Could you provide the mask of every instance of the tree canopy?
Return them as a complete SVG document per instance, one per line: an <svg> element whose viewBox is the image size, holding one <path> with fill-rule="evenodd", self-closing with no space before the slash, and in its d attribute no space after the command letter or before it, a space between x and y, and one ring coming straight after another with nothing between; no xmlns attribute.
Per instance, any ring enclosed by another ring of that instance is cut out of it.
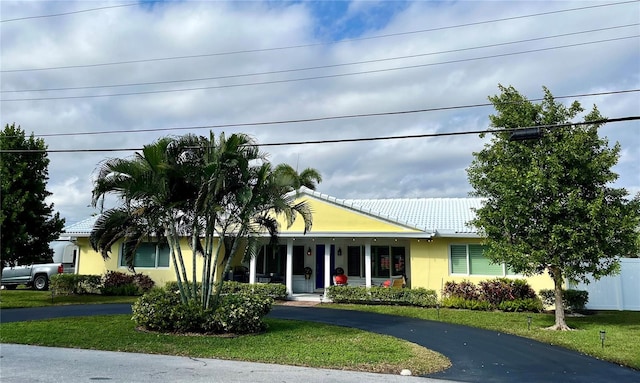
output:
<svg viewBox="0 0 640 383"><path fill-rule="evenodd" d="M620 144L609 146L607 139L598 136L599 123L542 129L540 138L512 141L510 132L502 131L491 134L491 139L482 150L474 154L474 160L467 170L470 183L475 190L473 195L485 198L483 206L476 211L476 218L471 222L486 237L486 255L496 263L505 263L516 273L531 275L548 272L554 282L557 302L562 302L562 286L565 279L586 281L590 275L596 279L617 272L619 268L619 258L638 253L638 230L640 223L640 196L631 199L625 189L611 186L618 176L611 168L619 161ZM585 122L603 120L596 106L586 114L578 101L568 106L556 101L550 91L544 87L544 98L539 105L528 100L512 87L500 86L501 94L489 98L497 113L490 116L491 127L498 130L570 123L582 115ZM567 329L562 304L557 303L555 329Z"/></svg>
<svg viewBox="0 0 640 383"><path fill-rule="evenodd" d="M45 204L45 198L52 194L46 190L49 161L44 140L35 138L33 134L27 138L24 131L18 126L7 124L0 134L0 175L1 191L0 232L2 236L2 246L0 246L0 258L2 266L20 264L25 264L51 261L52 251L49 246L50 242L58 238L64 225L64 220L60 218L59 213L53 213L53 204Z"/></svg>
<svg viewBox="0 0 640 383"><path fill-rule="evenodd" d="M233 257L241 249L247 259L255 255L261 238L266 234L273 242L277 241L279 226L276 217L280 215L285 217L287 225L291 225L299 215L305 222L305 232L311 228L312 216L306 202L295 202L299 181L289 173L275 170L250 137L240 134L213 136L205 137L190 135L174 138L166 137L144 147L143 151L128 159L106 159L96 170L93 194L94 206L109 193L120 197L122 204L103 213L97 221L90 238L93 247L107 257L113 244L124 241L124 258L132 269L136 248L147 238L166 239L170 248L178 285L183 302L200 300L203 308L216 307L223 282L222 275L229 271ZM180 242L182 236L191 237L190 246L193 251L192 264L193 275L187 275ZM196 275L196 259L200 255L204 259L201 278ZM202 291L198 292L198 282L202 282Z"/></svg>

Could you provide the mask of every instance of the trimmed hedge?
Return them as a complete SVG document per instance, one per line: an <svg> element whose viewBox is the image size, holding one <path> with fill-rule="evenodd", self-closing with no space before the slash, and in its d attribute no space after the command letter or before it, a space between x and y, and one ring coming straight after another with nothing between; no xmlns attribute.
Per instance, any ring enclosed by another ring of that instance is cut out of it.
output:
<svg viewBox="0 0 640 383"><path fill-rule="evenodd" d="M563 305L566 310L571 311L584 310L586 305L588 302L588 292L583 290L568 289L566 290L563 289ZM555 291L550 289L545 289L540 291L540 295L545 305L550 306L555 305Z"/></svg>
<svg viewBox="0 0 640 383"><path fill-rule="evenodd" d="M83 294L99 294L108 295L131 296L140 295L154 287L155 283L149 276L142 274L127 274L119 272L111 271L102 276L96 275L62 274L58 274L51 277L50 286L51 290L56 294L60 295Z"/></svg>
<svg viewBox="0 0 640 383"><path fill-rule="evenodd" d="M421 288L410 289L404 288L389 288L374 286L368 288L352 286L330 286L327 290L327 297L336 303L378 304L393 305L407 305L423 307L435 307L437 303L437 295L435 291Z"/></svg>
<svg viewBox="0 0 640 383"><path fill-rule="evenodd" d="M61 274L58 274L51 277L50 284L50 288L55 294L60 295L85 294L100 294L102 285L102 277L98 275Z"/></svg>

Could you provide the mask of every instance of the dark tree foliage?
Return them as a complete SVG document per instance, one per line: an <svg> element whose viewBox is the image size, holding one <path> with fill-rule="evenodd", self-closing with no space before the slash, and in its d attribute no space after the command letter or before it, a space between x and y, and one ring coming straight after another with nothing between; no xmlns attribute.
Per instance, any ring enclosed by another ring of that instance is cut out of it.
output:
<svg viewBox="0 0 640 383"><path fill-rule="evenodd" d="M497 263L506 263L517 273L532 275L548 272L554 282L557 302L562 302L562 285L566 279L587 281L589 275L596 279L617 272L619 268L619 258L638 254L638 229L640 222L640 197L631 199L625 189L614 188L612 184L619 176L611 170L618 160L621 147L617 144L609 146L608 141L598 135L599 122L603 119L595 105L592 110L582 115L585 122L595 122L590 124L544 129L540 137L524 140L514 140L509 132L496 132L482 150L474 154L474 160L468 170L470 184L474 187L476 196L485 198L485 203L476 213L476 219L472 222L486 238L487 256ZM500 87L501 94L490 98L497 112L490 116L491 126L497 129L513 129L533 126L567 124L580 117L584 110L577 100L567 107L556 101L550 91L545 88L545 97L539 105L529 101L512 87ZM556 311L556 329L567 329L561 304Z"/></svg>
<svg viewBox="0 0 640 383"><path fill-rule="evenodd" d="M46 145L42 139L37 139L32 135L27 138L24 131L18 126L7 124L0 134L0 180L1 186L0 195L1 203L0 220L1 228L0 261L1 267L19 264L26 264L51 261L52 253L48 243L59 237L64 225L64 219L60 218L59 213L53 213L53 204L45 204L45 198L52 194L46 190L49 160L45 151Z"/></svg>

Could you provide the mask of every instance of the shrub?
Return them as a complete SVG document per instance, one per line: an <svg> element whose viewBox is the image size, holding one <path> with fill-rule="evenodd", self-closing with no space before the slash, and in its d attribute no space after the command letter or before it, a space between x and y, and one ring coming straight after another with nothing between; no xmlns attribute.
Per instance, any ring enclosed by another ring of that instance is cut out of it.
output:
<svg viewBox="0 0 640 383"><path fill-rule="evenodd" d="M245 293L250 293L270 297L276 300L285 300L287 297L286 285L277 283L272 283L266 284L262 283L258 284L251 284L232 281L225 281L223 284L222 294Z"/></svg>
<svg viewBox="0 0 640 383"><path fill-rule="evenodd" d="M505 301L501 302L497 306L499 310L503 311L512 312L521 312L525 311L534 312L542 312L543 306L541 299L537 298L525 298L523 299L517 299L509 301Z"/></svg>
<svg viewBox="0 0 640 383"><path fill-rule="evenodd" d="M203 333L229 333L242 334L258 332L264 330L265 326L262 318L270 312L273 299L269 297L253 294L241 293L224 295L216 310L204 310L198 302L181 303L179 295L175 291L155 288L151 290L136 301L133 306L133 319L137 325L152 331L184 333L190 332Z"/></svg>
<svg viewBox="0 0 640 383"><path fill-rule="evenodd" d="M369 289L361 287L349 286L332 286L327 289L327 297L336 303L380 304L411 305L423 307L434 307L437 303L437 295L435 291L421 288L411 289L405 289L388 288L373 286Z"/></svg>
<svg viewBox="0 0 640 383"><path fill-rule="evenodd" d="M475 299L468 299L455 296L451 297L443 297L441 301L442 308L443 307L460 309L479 310L491 310L492 306L489 302L481 300Z"/></svg>
<svg viewBox="0 0 640 383"><path fill-rule="evenodd" d="M213 318L214 326L209 325L210 328L216 328L219 332L240 334L253 333L263 331L266 327L262 319L270 312L273 303L273 299L264 295L241 293L225 295L222 299L219 306L216 310Z"/></svg>
<svg viewBox="0 0 640 383"><path fill-rule="evenodd" d="M138 273L133 275L133 282L137 287L141 293L144 293L150 290L154 287L155 287L155 282L149 276L145 274Z"/></svg>
<svg viewBox="0 0 640 383"><path fill-rule="evenodd" d="M485 300L496 306L505 301L510 301L524 299L532 299L536 298L535 292L525 280L502 278L496 278L491 280L483 281L479 283L480 296L482 300Z"/></svg>
<svg viewBox="0 0 640 383"><path fill-rule="evenodd" d="M480 299L480 292L475 284L469 281L465 280L459 283L457 283L452 281L446 282L444 288L442 292L443 297L456 297L463 298L469 300L475 300Z"/></svg>
<svg viewBox="0 0 640 383"><path fill-rule="evenodd" d="M568 290L563 290L563 305L566 310L571 311L583 310L588 302L588 292L583 290L566 289ZM540 295L545 305L550 306L555 304L555 291L550 289L540 290Z"/></svg>
<svg viewBox="0 0 640 383"><path fill-rule="evenodd" d="M141 295L155 286L155 282L148 276L143 274L130 274L114 271L109 271L103 276L102 280L103 284L101 290L103 295L128 296Z"/></svg>
<svg viewBox="0 0 640 383"><path fill-rule="evenodd" d="M80 294L99 294L102 282L101 281L101 277L96 275L61 274L58 274L51 277L50 286L51 290L55 292L55 294L61 295Z"/></svg>

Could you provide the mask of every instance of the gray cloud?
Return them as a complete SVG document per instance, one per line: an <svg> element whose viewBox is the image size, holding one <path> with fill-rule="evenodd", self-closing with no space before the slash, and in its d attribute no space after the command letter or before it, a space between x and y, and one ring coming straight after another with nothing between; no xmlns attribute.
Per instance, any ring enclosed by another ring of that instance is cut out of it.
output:
<svg viewBox="0 0 640 383"><path fill-rule="evenodd" d="M384 18L374 13L383 9L367 2L352 4L341 17L319 17L313 3L233 2L197 2L185 1L113 9L60 17L0 23L2 70L87 64L306 45L301 48L85 68L1 73L2 91L135 83L259 73L449 51L640 22L635 3L449 29L327 44L327 36L368 37L443 27L575 7L593 6L594 2L414 2L392 9ZM639 38L471 61L475 58L627 36L637 34L637 26L525 43L364 64L185 83L46 92L2 93L2 124L17 122L28 132L39 134L190 127L399 111L484 103L498 91L497 84L513 85L530 98L541 97L543 85L549 87L556 96L639 88L638 62L640 58ZM483 142L475 135L465 136L272 147L265 148L274 162L287 162L300 168L315 167L324 175L319 191L341 198L433 197L466 196L471 190L464 171ZM245 132L263 143L419 134L485 129L492 109L485 107L391 116L330 120L316 122L224 128L225 133ZM128 155L132 152L51 154L49 189L54 193L51 199L68 222L79 221L96 211L90 207L91 173L103 158ZM149 132L44 137L50 149L136 148L165 135L208 134L208 128ZM640 130L637 122L606 125L601 131L612 142L621 142L621 159L615 170L621 175L616 184L634 192L640 191ZM3 19L87 8L87 2L1 2ZM587 109L595 103L608 118L640 114L637 93L579 99ZM223 88L129 96L10 102L14 98L78 96L218 86ZM231 87L240 84L280 81L318 76L339 76L331 78ZM414 68L348 76L337 75L410 66Z"/></svg>

